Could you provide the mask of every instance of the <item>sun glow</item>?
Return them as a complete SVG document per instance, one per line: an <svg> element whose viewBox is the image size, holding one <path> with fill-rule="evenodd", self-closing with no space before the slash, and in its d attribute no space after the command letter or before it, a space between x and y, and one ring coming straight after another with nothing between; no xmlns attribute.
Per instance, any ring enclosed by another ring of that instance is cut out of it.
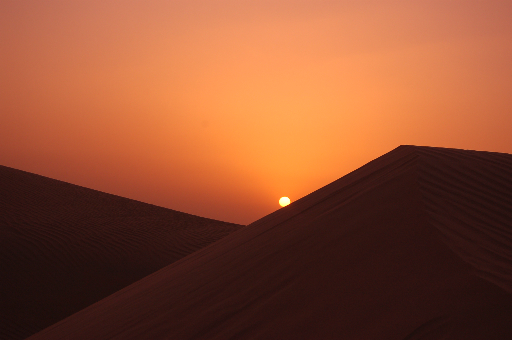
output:
<svg viewBox="0 0 512 340"><path fill-rule="evenodd" d="M290 200L288 197L281 197L279 200L279 204L283 207L289 205L291 201Z"/></svg>

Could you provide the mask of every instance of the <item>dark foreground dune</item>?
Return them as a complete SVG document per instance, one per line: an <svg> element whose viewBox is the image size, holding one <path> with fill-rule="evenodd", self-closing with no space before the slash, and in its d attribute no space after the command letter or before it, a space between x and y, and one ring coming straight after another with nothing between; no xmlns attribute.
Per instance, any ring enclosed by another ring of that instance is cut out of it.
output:
<svg viewBox="0 0 512 340"><path fill-rule="evenodd" d="M165 266L237 230L240 226L195 216L111 195L9 168L0 166L0 339L22 339L39 331Z"/></svg>
<svg viewBox="0 0 512 340"><path fill-rule="evenodd" d="M344 177L234 233L156 272L35 335L29 339L414 339L512 339L512 155L504 154L408 146L402 146Z"/></svg>

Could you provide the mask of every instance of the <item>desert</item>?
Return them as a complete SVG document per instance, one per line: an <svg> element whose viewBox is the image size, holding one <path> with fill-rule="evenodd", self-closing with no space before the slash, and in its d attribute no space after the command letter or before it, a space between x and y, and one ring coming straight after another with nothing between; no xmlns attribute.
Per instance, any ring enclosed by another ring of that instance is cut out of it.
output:
<svg viewBox="0 0 512 340"><path fill-rule="evenodd" d="M512 335L512 228L512 156L507 154L427 147L401 146L334 182L245 227L223 225L226 236L195 251L33 335L28 339L270 339L509 339ZM42 251L52 253L49 245Z"/></svg>
<svg viewBox="0 0 512 340"><path fill-rule="evenodd" d="M0 340L212 339L474 340L512 340L512 19L512 1L296 0L161 0L99 1L26 0L0 2Z"/></svg>

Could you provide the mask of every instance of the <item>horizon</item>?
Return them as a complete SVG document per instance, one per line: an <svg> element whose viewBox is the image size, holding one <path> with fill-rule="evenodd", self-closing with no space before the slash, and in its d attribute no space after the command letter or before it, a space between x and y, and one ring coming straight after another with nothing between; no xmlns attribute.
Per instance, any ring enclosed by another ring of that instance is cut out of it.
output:
<svg viewBox="0 0 512 340"><path fill-rule="evenodd" d="M495 152L512 153L512 99L510 95L512 88L512 4L499 1L434 2L424 3L361 1L262 1L258 2L166 1L118 3L110 1L40 2L30 1L0 3L0 37L6 50L0 57L0 165L203 217L246 225L280 208L278 198L288 196L292 203L401 145L420 145Z"/></svg>
<svg viewBox="0 0 512 340"><path fill-rule="evenodd" d="M271 214L275 211L285 207L290 204L314 193L319 190L332 184L338 180L364 167L370 163L386 155L391 153L397 149L403 147L428 148L432 148L463 151L472 151L496 154L500 154L500 152L481 150L476 150L460 149L444 147L436 147L416 145L412 145L402 144L371 160L357 168L352 170L340 177L328 183L326 183L318 187L301 197L297 198L267 214L258 217L253 221L247 224L237 223L243 227L258 221L264 217ZM151 205L176 211L180 213L185 213L193 216L207 218L227 223L235 223L237 222L226 221L198 215L185 212L174 209L171 207L164 207L156 204L118 195L116 194L92 188L86 187L73 183L64 181L57 178L54 178L23 170L10 167L6 167L18 171L26 172L33 175L42 176L51 180L54 180L72 185L99 192L103 194L111 195L136 201L142 203ZM284 199L289 197L280 197ZM280 199L278 204L281 205ZM503 154L509 154L508 152ZM4 166L1 163L0 166Z"/></svg>

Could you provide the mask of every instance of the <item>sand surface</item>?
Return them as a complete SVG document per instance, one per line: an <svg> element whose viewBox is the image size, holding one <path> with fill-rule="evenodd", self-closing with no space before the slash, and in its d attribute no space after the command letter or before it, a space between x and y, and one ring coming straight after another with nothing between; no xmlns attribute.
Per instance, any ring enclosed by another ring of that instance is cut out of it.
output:
<svg viewBox="0 0 512 340"><path fill-rule="evenodd" d="M100 300L126 286L225 236L242 226L194 216L85 188L10 168L0 166L0 339L22 339Z"/></svg>
<svg viewBox="0 0 512 340"><path fill-rule="evenodd" d="M34 335L30 339L407 339L512 339L512 155L425 147L402 146L297 201L162 269Z"/></svg>

